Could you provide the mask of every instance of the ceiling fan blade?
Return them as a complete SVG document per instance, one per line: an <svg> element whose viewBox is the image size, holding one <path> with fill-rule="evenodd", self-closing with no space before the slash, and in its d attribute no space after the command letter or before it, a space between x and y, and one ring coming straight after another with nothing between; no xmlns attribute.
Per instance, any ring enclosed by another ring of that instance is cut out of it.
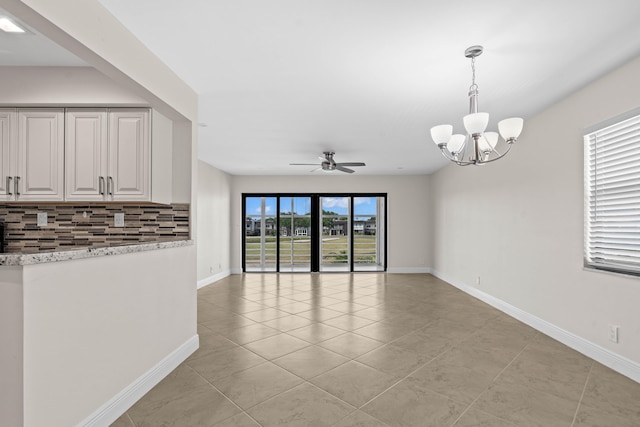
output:
<svg viewBox="0 0 640 427"><path fill-rule="evenodd" d="M348 173L354 173L354 170L344 167L339 164L337 164L336 167L337 170Z"/></svg>
<svg viewBox="0 0 640 427"><path fill-rule="evenodd" d="M322 169L322 167L318 167L313 169L309 172L314 172L318 170Z"/></svg>
<svg viewBox="0 0 640 427"><path fill-rule="evenodd" d="M362 162L342 162L335 164L338 166L348 166L352 167L357 166L366 166L366 164Z"/></svg>
<svg viewBox="0 0 640 427"><path fill-rule="evenodd" d="M309 166L307 165L317 166L317 163L291 163L288 165L302 165Z"/></svg>

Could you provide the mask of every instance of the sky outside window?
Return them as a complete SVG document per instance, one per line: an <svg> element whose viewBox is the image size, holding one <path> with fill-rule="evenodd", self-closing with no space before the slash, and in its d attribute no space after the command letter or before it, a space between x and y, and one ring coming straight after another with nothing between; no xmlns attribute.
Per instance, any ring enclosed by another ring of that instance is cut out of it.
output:
<svg viewBox="0 0 640 427"><path fill-rule="evenodd" d="M262 199L261 197L246 197L246 210L245 215L261 215L262 213L261 207ZM276 207L276 197L266 197L265 200L265 210L264 214L268 216L271 215L276 215L277 212Z"/></svg>
<svg viewBox="0 0 640 427"><path fill-rule="evenodd" d="M332 212L338 214L347 214L348 210L349 202L349 197L322 197L322 210L326 212Z"/></svg>
<svg viewBox="0 0 640 427"><path fill-rule="evenodd" d="M377 197L354 197L354 215L376 215L377 209Z"/></svg>
<svg viewBox="0 0 640 427"><path fill-rule="evenodd" d="M349 197L322 197L322 210L327 211L334 212L341 215L346 215L348 211ZM375 215L377 210L376 197L354 197L354 215ZM310 197L293 197L294 203L294 212L298 215L306 215L310 213ZM246 197L246 215L261 215L261 197ZM276 215L276 197L267 197L265 201L265 215ZM281 197L281 213L291 213L291 201L292 197Z"/></svg>

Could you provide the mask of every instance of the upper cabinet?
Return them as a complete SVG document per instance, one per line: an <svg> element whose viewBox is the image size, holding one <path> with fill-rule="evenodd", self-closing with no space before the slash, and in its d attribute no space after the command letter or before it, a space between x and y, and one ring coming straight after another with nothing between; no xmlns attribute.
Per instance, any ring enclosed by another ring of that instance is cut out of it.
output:
<svg viewBox="0 0 640 427"><path fill-rule="evenodd" d="M45 108L47 109L3 109L0 113L0 135L2 146L2 157L1 161L2 183L0 187L0 199L7 201L64 201L63 187L64 179L64 109Z"/></svg>
<svg viewBox="0 0 640 427"><path fill-rule="evenodd" d="M14 163L10 157L13 149L11 133L15 128L15 110L0 109L0 201L12 200L14 188L13 181L13 172L11 169Z"/></svg>
<svg viewBox="0 0 640 427"><path fill-rule="evenodd" d="M148 109L92 109L81 108L66 110L66 201L151 201L150 186L151 143L150 138L150 118Z"/></svg>
<svg viewBox="0 0 640 427"><path fill-rule="evenodd" d="M0 201L97 201L152 201L160 203L171 203L172 133L171 121L158 114L154 114L154 131L157 137L152 156L151 125L151 110L147 108L68 108L7 108L0 110ZM153 177L156 189L152 199L152 167L157 170Z"/></svg>
<svg viewBox="0 0 640 427"><path fill-rule="evenodd" d="M112 110L109 114L109 180L108 185L111 189L112 200L150 200L150 166L151 160L149 114L149 110Z"/></svg>
<svg viewBox="0 0 640 427"><path fill-rule="evenodd" d="M17 168L16 185L18 189L15 199L26 201L60 201L64 199L63 189L64 177L64 109L27 109L18 111L18 133Z"/></svg>
<svg viewBox="0 0 640 427"><path fill-rule="evenodd" d="M65 156L65 189L66 199L72 201L102 201L106 199L107 151L107 124L106 120L107 114L104 109L98 110L89 109L75 110L68 109L66 113Z"/></svg>

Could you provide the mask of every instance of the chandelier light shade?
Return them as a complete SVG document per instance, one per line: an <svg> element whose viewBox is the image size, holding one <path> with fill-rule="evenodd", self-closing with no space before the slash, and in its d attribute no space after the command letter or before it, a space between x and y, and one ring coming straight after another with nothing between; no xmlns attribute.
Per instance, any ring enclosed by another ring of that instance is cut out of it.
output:
<svg viewBox="0 0 640 427"><path fill-rule="evenodd" d="M453 134L449 140L446 145L448 150L452 153L458 154L464 149L466 136L461 134Z"/></svg>
<svg viewBox="0 0 640 427"><path fill-rule="evenodd" d="M444 157L461 166L474 165L480 165L497 160L505 156L510 150L513 144L521 134L523 127L523 119L517 117L505 119L498 123L499 134L495 132L486 132L489 121L489 113L478 111L478 87L475 81L475 60L483 51L483 46L472 46L465 50L465 57L471 58L472 76L472 83L469 89L469 114L463 117L463 122L467 135L453 134L453 126L447 124L431 127L431 137L442 153ZM506 146L501 153L497 148L500 136L506 142Z"/></svg>
<svg viewBox="0 0 640 427"><path fill-rule="evenodd" d="M467 131L470 135L477 134L481 134L485 131L488 124L489 114L480 112L482 113L475 113L464 116L463 119L464 126Z"/></svg>
<svg viewBox="0 0 640 427"><path fill-rule="evenodd" d="M431 134L432 138L437 145L447 144L453 133L453 125L439 125L431 128Z"/></svg>

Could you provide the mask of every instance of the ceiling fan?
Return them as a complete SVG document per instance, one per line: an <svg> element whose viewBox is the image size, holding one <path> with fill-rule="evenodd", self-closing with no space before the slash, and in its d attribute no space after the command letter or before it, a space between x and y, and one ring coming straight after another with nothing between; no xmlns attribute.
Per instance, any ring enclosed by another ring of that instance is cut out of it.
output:
<svg viewBox="0 0 640 427"><path fill-rule="evenodd" d="M312 170L311 172L313 172L320 169L326 172L332 172L336 170L348 173L353 173L355 171L345 166L353 167L358 166L366 166L366 164L362 162L343 162L339 163L335 162L334 158L335 152L329 151L323 151L324 157L319 157L320 160L322 160L318 168ZM317 165L317 163L290 163L290 165Z"/></svg>

